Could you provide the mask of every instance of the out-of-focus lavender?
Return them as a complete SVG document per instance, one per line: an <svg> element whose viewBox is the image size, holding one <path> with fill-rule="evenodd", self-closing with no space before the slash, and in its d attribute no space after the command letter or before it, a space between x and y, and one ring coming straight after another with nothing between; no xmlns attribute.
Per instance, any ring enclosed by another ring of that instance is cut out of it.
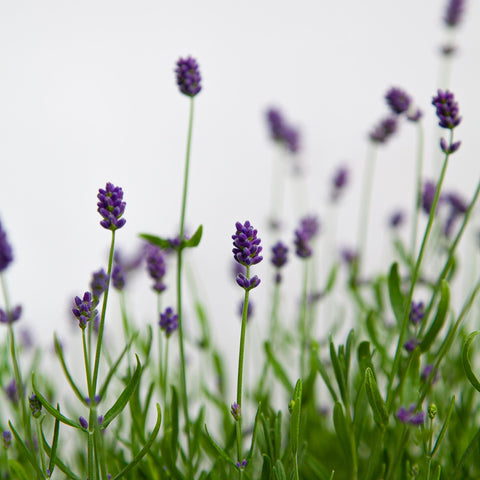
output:
<svg viewBox="0 0 480 480"><path fill-rule="evenodd" d="M376 144L384 144L397 130L397 120L395 116L390 116L382 120L370 131L369 136L371 141Z"/></svg>
<svg viewBox="0 0 480 480"><path fill-rule="evenodd" d="M0 221L0 272L6 270L9 265L13 260L13 254L12 249L8 241L6 233Z"/></svg>
<svg viewBox="0 0 480 480"><path fill-rule="evenodd" d="M160 247L151 244L147 244L145 248L145 256L147 268L148 273L154 281L153 289L159 293L163 292L167 288L163 281L164 277L166 273L166 259L165 254Z"/></svg>
<svg viewBox="0 0 480 480"><path fill-rule="evenodd" d="M114 288L120 291L124 289L125 285L125 274L121 265L117 264L113 266L112 273L112 281Z"/></svg>
<svg viewBox="0 0 480 480"><path fill-rule="evenodd" d="M458 102L456 101L453 93L447 90L443 91L439 89L436 96L432 97L432 105L434 105L436 109L436 113L439 120L439 126L448 129L452 129L459 125L462 119L459 115L459 109Z"/></svg>
<svg viewBox="0 0 480 480"><path fill-rule="evenodd" d="M178 319L178 315L174 313L173 309L171 307L167 307L164 312L160 314L159 327L164 331L166 336L169 337L174 331L178 329L179 325Z"/></svg>
<svg viewBox="0 0 480 480"><path fill-rule="evenodd" d="M465 0L448 0L446 11L443 19L446 26L451 27L456 27L461 22L464 11L465 5Z"/></svg>
<svg viewBox="0 0 480 480"><path fill-rule="evenodd" d="M341 166L335 171L332 181L332 188L330 197L332 202L337 202L340 198L343 193L349 182L350 173L346 166Z"/></svg>
<svg viewBox="0 0 480 480"><path fill-rule="evenodd" d="M416 302L412 301L411 303L411 307L409 315L409 319L412 324L417 325L423 320L425 313L424 304L421 300L420 302Z"/></svg>
<svg viewBox="0 0 480 480"><path fill-rule="evenodd" d="M300 148L300 134L299 130L287 122L279 109L275 108L269 108L266 113L266 117L270 135L272 139L285 147L285 148L292 153L297 153Z"/></svg>
<svg viewBox="0 0 480 480"><path fill-rule="evenodd" d="M392 112L397 115L407 112L411 103L411 97L403 90L397 87L392 87L385 96L386 101Z"/></svg>
<svg viewBox="0 0 480 480"><path fill-rule="evenodd" d="M201 77L198 64L196 60L190 56L186 58L180 58L177 62L175 71L177 84L181 93L188 96L193 97L197 95L201 90Z"/></svg>
<svg viewBox="0 0 480 480"><path fill-rule="evenodd" d="M92 279L90 283L90 288L94 299L98 300L105 291L107 287L108 281L108 275L106 271L102 268L92 274Z"/></svg>
<svg viewBox="0 0 480 480"><path fill-rule="evenodd" d="M5 311L2 309L0 309L0 323L6 324L13 323L17 321L18 321L21 316L22 312L22 308L21 305L17 305L10 311Z"/></svg>
<svg viewBox="0 0 480 480"><path fill-rule="evenodd" d="M395 210L391 215L389 219L389 225L392 229L396 229L400 227L404 224L405 220L405 213L401 210Z"/></svg>
<svg viewBox="0 0 480 480"><path fill-rule="evenodd" d="M415 413L416 405L412 404L407 411L403 406L398 409L396 415L397 417L402 423L411 425L418 426L423 424L425 420L425 413L422 411Z"/></svg>

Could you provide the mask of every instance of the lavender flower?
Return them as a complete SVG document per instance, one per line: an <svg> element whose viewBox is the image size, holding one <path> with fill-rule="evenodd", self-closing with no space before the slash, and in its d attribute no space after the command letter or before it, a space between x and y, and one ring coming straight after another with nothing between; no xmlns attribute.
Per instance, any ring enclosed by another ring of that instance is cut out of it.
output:
<svg viewBox="0 0 480 480"><path fill-rule="evenodd" d="M242 469L244 469L245 468L247 464L247 460L245 459L243 459L242 462L236 462L236 464L237 468Z"/></svg>
<svg viewBox="0 0 480 480"><path fill-rule="evenodd" d="M253 302L251 300L248 302L246 318L248 322L249 321L253 314L254 310ZM238 311L241 318L243 317L244 302L243 298L239 304L239 309Z"/></svg>
<svg viewBox="0 0 480 480"><path fill-rule="evenodd" d="M19 399L19 394L18 387L15 380L13 378L7 386L6 386L4 390L7 397L11 402L15 404L18 403Z"/></svg>
<svg viewBox="0 0 480 480"><path fill-rule="evenodd" d="M74 301L76 305L72 308L72 312L77 320L78 318L80 328L85 329L88 321L97 313L93 306L92 298L92 294L89 292L84 292L83 300L77 296Z"/></svg>
<svg viewBox="0 0 480 480"><path fill-rule="evenodd" d="M102 267L101 269L93 273L92 278L90 285L91 291L95 299L99 299L105 291L107 287L108 281L108 275Z"/></svg>
<svg viewBox="0 0 480 480"><path fill-rule="evenodd" d="M389 220L389 224L391 228L395 229L399 227L404 223L405 217L404 212L400 210L397 210L391 215Z"/></svg>
<svg viewBox="0 0 480 480"><path fill-rule="evenodd" d="M314 237L319 234L320 228L320 222L316 216L306 216L301 219L300 224L300 228L307 236L310 240Z"/></svg>
<svg viewBox="0 0 480 480"><path fill-rule="evenodd" d="M369 135L370 139L373 143L379 144L383 144L387 141L389 137L395 133L397 129L397 122L396 117L391 116L384 119L377 125L373 128Z"/></svg>
<svg viewBox="0 0 480 480"><path fill-rule="evenodd" d="M146 258L147 270L150 276L154 281L153 289L159 293L163 292L166 288L166 286L163 282L163 279L166 273L166 262L165 255L161 249L162 248L149 244L146 247Z"/></svg>
<svg viewBox="0 0 480 480"><path fill-rule="evenodd" d="M290 126L286 126L283 133L284 137L285 144L288 150L292 153L298 153L300 146L300 133L298 129L294 127Z"/></svg>
<svg viewBox="0 0 480 480"><path fill-rule="evenodd" d="M351 265L358 262L358 254L356 251L349 248L343 248L340 253L341 258L346 264Z"/></svg>
<svg viewBox="0 0 480 480"><path fill-rule="evenodd" d="M423 111L418 108L411 113L407 113L407 120L408 120L412 122L418 122L423 116Z"/></svg>
<svg viewBox="0 0 480 480"><path fill-rule="evenodd" d="M79 417L79 422L82 428L86 430L88 430L88 421L82 416Z"/></svg>
<svg viewBox="0 0 480 480"><path fill-rule="evenodd" d="M112 281L114 288L120 291L124 289L125 285L125 278L123 269L121 265L117 264L113 267L112 272Z"/></svg>
<svg viewBox="0 0 480 480"><path fill-rule="evenodd" d="M405 91L401 89L396 87L392 87L385 96L386 101L393 113L399 115L407 111L409 107L411 102L411 98Z"/></svg>
<svg viewBox="0 0 480 480"><path fill-rule="evenodd" d="M434 368L434 364L427 364L424 368L421 374L421 376L422 380L426 382L432 373ZM439 377L438 370L435 370L432 381L432 386L437 380L438 382Z"/></svg>
<svg viewBox="0 0 480 480"><path fill-rule="evenodd" d="M261 282L260 278L256 275L249 279L245 275L240 273L236 276L236 281L238 285L246 290L250 290L257 287Z"/></svg>
<svg viewBox="0 0 480 480"><path fill-rule="evenodd" d="M461 19L464 9L464 4L465 4L464 0L449 0L444 18L443 17L444 22L447 27L456 27L460 23Z"/></svg>
<svg viewBox="0 0 480 480"><path fill-rule="evenodd" d="M247 266L258 264L263 258L260 254L262 250L260 245L261 239L257 237L257 230L255 230L248 220L243 225L239 222L236 222L236 233L232 236L234 248L232 250L235 260L242 265Z"/></svg>
<svg viewBox="0 0 480 480"><path fill-rule="evenodd" d="M466 201L458 194L454 192L451 192L444 197L444 200L448 203L450 207L450 211L445 223L443 232L447 238L451 235L453 227L457 218L465 214L468 209L468 205Z"/></svg>
<svg viewBox="0 0 480 480"><path fill-rule="evenodd" d="M283 131L284 133L284 119L281 112L275 108L271 108L267 110L266 115L267 121L272 139L275 141L282 142L284 139Z"/></svg>
<svg viewBox="0 0 480 480"><path fill-rule="evenodd" d="M35 418L39 418L41 414L42 406L41 402L35 394L33 394L29 399L29 406L33 417Z"/></svg>
<svg viewBox="0 0 480 480"><path fill-rule="evenodd" d="M100 189L97 197L99 201L97 204L99 210L97 210L104 219L99 223L105 228L114 231L122 227L126 223L126 219L120 218L124 213L126 204L123 200L123 191L121 187L115 187L112 183L108 182L106 185L105 189Z"/></svg>
<svg viewBox="0 0 480 480"><path fill-rule="evenodd" d="M172 308L168 307L164 312L160 314L160 318L159 323L160 328L165 331L166 336L168 337L178 328L179 324L178 319L178 315L174 313Z"/></svg>
<svg viewBox="0 0 480 480"><path fill-rule="evenodd" d="M425 213L429 215L432 208L435 195L436 191L436 186L433 182L429 181L425 181L423 186L422 197L422 208Z"/></svg>
<svg viewBox="0 0 480 480"><path fill-rule="evenodd" d="M2 309L0 309L0 323L7 324L11 324L15 322L20 318L22 313L22 309L21 305L17 305L10 311L5 311Z"/></svg>
<svg viewBox="0 0 480 480"><path fill-rule="evenodd" d="M296 254L301 258L307 258L311 256L313 252L312 247L311 249L310 242L311 238L308 233L301 229L297 229L294 233L295 233L295 237L294 241Z"/></svg>
<svg viewBox="0 0 480 480"><path fill-rule="evenodd" d="M6 270L9 265L13 260L13 256L12 249L8 241L5 230L4 230L0 221L0 272Z"/></svg>
<svg viewBox="0 0 480 480"><path fill-rule="evenodd" d="M413 337L404 344L405 349L409 352L413 352L418 345L419 345L419 341L415 338Z"/></svg>
<svg viewBox="0 0 480 480"><path fill-rule="evenodd" d="M421 301L417 303L417 302L412 301L411 303L411 307L409 315L409 319L412 324L417 325L423 320L425 314L424 303Z"/></svg>
<svg viewBox="0 0 480 480"><path fill-rule="evenodd" d="M349 180L349 170L345 167L339 167L335 173L333 178L332 185L331 200L334 202L338 201L339 198L342 193L347 185Z"/></svg>
<svg viewBox="0 0 480 480"><path fill-rule="evenodd" d="M198 64L196 60L190 56L184 59L180 58L176 64L177 68L175 70L177 84L182 94L193 97L201 91L201 77Z"/></svg>
<svg viewBox="0 0 480 480"><path fill-rule="evenodd" d="M236 402L233 402L231 406L231 413L236 422L237 421L240 419L241 415L241 409L240 405Z"/></svg>
<svg viewBox="0 0 480 480"><path fill-rule="evenodd" d="M275 283L280 283L282 279L280 272L280 270L286 263L288 259L287 257L288 251L288 247L284 245L280 240L272 248L272 256L271 263L275 266L277 271L275 277Z"/></svg>
<svg viewBox="0 0 480 480"><path fill-rule="evenodd" d="M12 436L11 432L7 430L2 432L3 447L5 450L9 448L11 445L12 440Z"/></svg>
<svg viewBox="0 0 480 480"><path fill-rule="evenodd" d="M421 411L415 414L416 405L412 404L407 411L403 406L399 408L396 414L397 417L402 423L407 424L418 426L423 424L425 420L425 413Z"/></svg>
<svg viewBox="0 0 480 480"><path fill-rule="evenodd" d="M459 109L458 104L455 100L453 93L447 90L443 91L439 89L436 96L432 98L432 105L434 105L436 109L436 114L439 119L439 126L448 129L452 129L460 124L462 117L459 117Z"/></svg>

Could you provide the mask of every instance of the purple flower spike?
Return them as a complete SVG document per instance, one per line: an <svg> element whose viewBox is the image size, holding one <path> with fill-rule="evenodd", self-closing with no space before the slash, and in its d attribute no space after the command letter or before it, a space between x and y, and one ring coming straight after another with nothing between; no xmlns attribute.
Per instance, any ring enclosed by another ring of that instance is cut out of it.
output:
<svg viewBox="0 0 480 480"><path fill-rule="evenodd" d="M166 273L166 260L165 255L161 249L162 248L149 244L146 247L146 259L147 269L150 276L154 281L153 289L159 293L163 292L166 288L166 286L163 282L163 279Z"/></svg>
<svg viewBox="0 0 480 480"><path fill-rule="evenodd" d="M165 331L166 336L168 337L176 330L177 330L179 325L178 320L178 315L174 313L172 308L168 307L164 312L160 314L160 318L159 325L161 329Z"/></svg>
<svg viewBox="0 0 480 480"><path fill-rule="evenodd" d="M401 89L396 87L392 87L385 96L386 101L393 113L399 115L407 111L409 107L411 102L411 98L406 92Z"/></svg>
<svg viewBox="0 0 480 480"><path fill-rule="evenodd" d="M80 416L79 418L79 422L81 426L83 429L88 430L88 423L86 419L84 417Z"/></svg>
<svg viewBox="0 0 480 480"><path fill-rule="evenodd" d="M320 231L320 222L316 216L306 216L301 219L300 224L300 229L308 236L309 240L316 236Z"/></svg>
<svg viewBox="0 0 480 480"><path fill-rule="evenodd" d="M349 179L349 170L345 167L339 167L335 173L333 178L332 185L331 199L333 202L337 202L348 183Z"/></svg>
<svg viewBox="0 0 480 480"><path fill-rule="evenodd" d="M399 210L396 210L391 216L389 220L389 226L393 229L395 229L399 227L403 224L405 220L405 216L403 211Z"/></svg>
<svg viewBox="0 0 480 480"><path fill-rule="evenodd" d="M124 226L127 220L121 218L125 210L126 204L123 200L123 191L121 187L115 187L112 183L108 182L106 185L105 189L100 189L97 197L99 201L97 204L99 210L97 210L104 219L99 223L105 228L114 231Z"/></svg>
<svg viewBox="0 0 480 480"><path fill-rule="evenodd" d="M257 275L253 276L250 280L243 274L241 273L237 275L236 280L238 285L246 290L250 290L257 287L261 282Z"/></svg>
<svg viewBox="0 0 480 480"><path fill-rule="evenodd" d="M231 406L231 413L236 422L237 421L240 419L241 415L241 409L240 405L236 402L234 402Z"/></svg>
<svg viewBox="0 0 480 480"><path fill-rule="evenodd" d="M425 414L421 411L414 414L416 405L412 404L407 411L403 406L399 408L396 414L397 417L402 423L411 425L418 426L423 424L425 419Z"/></svg>
<svg viewBox="0 0 480 480"><path fill-rule="evenodd" d="M20 318L22 313L22 309L21 305L17 305L9 312L3 311L5 310L0 309L0 323L7 324L11 324L15 322Z"/></svg>
<svg viewBox="0 0 480 480"><path fill-rule="evenodd" d="M12 436L11 432L7 430L8 431L3 431L2 434L3 445L4 449L8 449L11 445L12 440Z"/></svg>
<svg viewBox="0 0 480 480"><path fill-rule="evenodd" d="M42 406L41 402L35 394L28 398L29 402L29 406L33 417L35 418L39 418L41 414Z"/></svg>
<svg viewBox="0 0 480 480"><path fill-rule="evenodd" d="M196 60L190 56L185 59L181 58L177 61L175 72L177 84L182 94L193 97L201 91L201 77L198 64Z"/></svg>
<svg viewBox="0 0 480 480"><path fill-rule="evenodd" d="M257 264L264 258L259 255L263 249L260 245L261 239L257 237L257 230L255 230L248 220L243 225L239 222L236 222L236 233L232 237L234 247L232 251L237 262L245 266L248 266Z"/></svg>
<svg viewBox="0 0 480 480"><path fill-rule="evenodd" d="M295 231L295 237L294 241L296 254L301 258L307 258L312 255L313 251L310 245L310 237L304 230L299 229Z"/></svg>
<svg viewBox="0 0 480 480"><path fill-rule="evenodd" d="M453 142L452 144L448 144L446 140L443 138L441 138L440 143L441 150L446 154L452 154L456 152L460 146L461 145L461 141Z"/></svg>
<svg viewBox="0 0 480 480"><path fill-rule="evenodd" d="M415 338L411 338L411 339L407 341L404 345L405 349L409 352L413 352L418 345L419 345L419 341Z"/></svg>
<svg viewBox="0 0 480 480"><path fill-rule="evenodd" d="M88 321L94 316L96 315L96 311L93 309L92 294L89 292L85 292L83 297L83 301L79 296L75 297L75 305L73 309L72 307L72 312L77 319L78 319L80 328L85 329Z"/></svg>
<svg viewBox="0 0 480 480"><path fill-rule="evenodd" d="M98 299L105 291L107 287L108 279L108 275L102 267L101 269L93 273L92 278L90 285L91 290L94 298Z"/></svg>
<svg viewBox="0 0 480 480"><path fill-rule="evenodd" d="M0 221L0 272L6 270L9 265L13 260L13 256L12 249L8 241L5 230L4 230Z"/></svg>
<svg viewBox="0 0 480 480"><path fill-rule="evenodd" d="M15 404L18 403L19 399L19 394L18 387L14 379L12 379L9 384L5 387L5 393L7 397L11 402Z"/></svg>
<svg viewBox="0 0 480 480"><path fill-rule="evenodd" d="M444 23L449 27L456 27L460 23L464 8L465 0L449 0L444 18Z"/></svg>
<svg viewBox="0 0 480 480"><path fill-rule="evenodd" d="M281 283L282 277L280 273L280 269L285 265L288 259L287 255L288 253L288 247L284 245L280 240L272 248L272 260L271 258L272 263L276 268L277 272L275 276L275 283Z"/></svg>
<svg viewBox="0 0 480 480"><path fill-rule="evenodd" d="M453 93L447 90L443 91L439 89L436 96L432 98L432 103L435 107L437 116L439 119L439 126L448 129L452 129L460 124L462 117L459 117L459 109L458 104L455 100Z"/></svg>
<svg viewBox="0 0 480 480"><path fill-rule="evenodd" d="M397 128L397 121L396 117L391 116L384 119L377 125L372 130L369 135L370 139L373 143L380 144L384 144L388 139L391 136L396 132Z"/></svg>
<svg viewBox="0 0 480 480"><path fill-rule="evenodd" d="M422 195L422 208L425 213L429 215L432 208L435 195L436 191L436 186L433 182L429 181L425 181L423 188Z"/></svg>
<svg viewBox="0 0 480 480"><path fill-rule="evenodd" d="M284 137L284 121L283 117L281 113L277 108L271 108L267 110L266 117L272 139L279 142L283 141Z"/></svg>
<svg viewBox="0 0 480 480"><path fill-rule="evenodd" d="M121 265L117 264L113 267L112 274L112 281L114 288L120 291L124 290L125 284L125 278L123 269Z"/></svg>
<svg viewBox="0 0 480 480"><path fill-rule="evenodd" d="M415 325L419 324L423 319L425 314L424 303L421 301L417 303L417 302L412 301L411 305L411 309L409 315L409 320Z"/></svg>
<svg viewBox="0 0 480 480"><path fill-rule="evenodd" d="M427 364L423 370L421 376L422 380L426 382L432 373L434 368L434 364ZM432 381L432 385L439 380L439 375L438 370L435 370Z"/></svg>

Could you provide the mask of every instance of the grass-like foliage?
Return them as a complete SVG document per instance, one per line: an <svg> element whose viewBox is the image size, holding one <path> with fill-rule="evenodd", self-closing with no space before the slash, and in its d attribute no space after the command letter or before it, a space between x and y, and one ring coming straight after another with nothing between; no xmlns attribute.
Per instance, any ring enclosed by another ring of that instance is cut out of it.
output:
<svg viewBox="0 0 480 480"><path fill-rule="evenodd" d="M444 89L432 93L430 111L421 112L407 92L394 86L384 96L389 114L368 133L369 151L359 206L361 219L355 247L339 254L333 228L321 234L331 238L318 242L320 226L317 216L299 210L295 232L282 231L283 204L273 200L268 227L232 220L233 260L236 267L236 287L243 293L235 397L231 398L226 384L234 377L213 338L209 314L186 267L202 240L202 224L188 237L185 232L195 98L203 87L198 63L191 57L177 61L177 85L190 103L185 169L178 236L169 239L153 233L139 233L145 243L138 262L127 264L116 253L115 242L125 225L126 202L122 188L109 183L98 191L98 213L111 241L105 268L93 273L90 290L74 298L70 317L75 321L74 350L63 347L64 330L54 334L55 361L35 346L29 350L18 331L22 310L8 294L8 274L16 266L6 224L0 224L0 321L6 333L0 348L0 427L3 432L0 449L0 479L65 479L81 480L155 479L333 480L480 479L480 386L476 332L467 325L480 285L468 277L459 260L464 237L480 191L480 184L468 201L442 187L450 160L462 145L453 136L462 119L454 93ZM376 154L389 148L390 139L404 123L418 129L415 191L407 221L401 211L392 216L388 267L374 272L366 263L366 247L375 235L368 228ZM126 308L129 291L126 274L139 266L153 279L153 291L143 293L159 297L154 325L137 325ZM279 161L298 168L299 132L289 124L278 109L267 111L267 126ZM423 120L436 115L442 134L436 153L442 157L435 180L426 182L423 167ZM269 333L259 342L248 343L253 295L263 298L271 315L261 320ZM331 212L348 186L349 170L341 167L332 181ZM462 1L449 1L444 20L447 29L457 29L463 9ZM319 327L319 313L332 312L341 327L329 335ZM290 170L286 168L273 177L273 198L279 200ZM452 45L443 47L444 74L451 67ZM176 305L165 308L163 299L166 288L176 293ZM260 279L255 269L261 261L269 264L269 274ZM186 305L195 313L186 332L183 318ZM116 342L105 342L105 325L117 332ZM112 301L120 299L119 317L109 314ZM248 373L247 350L254 360L254 372ZM296 263L299 278L293 278L288 267ZM324 243L332 246L325 256L318 255ZM397 232L401 228L411 233L408 240Z"/></svg>

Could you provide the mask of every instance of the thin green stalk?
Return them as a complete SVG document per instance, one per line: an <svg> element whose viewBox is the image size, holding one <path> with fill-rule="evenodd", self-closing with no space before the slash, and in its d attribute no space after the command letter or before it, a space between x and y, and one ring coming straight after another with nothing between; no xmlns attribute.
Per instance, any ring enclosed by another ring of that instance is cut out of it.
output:
<svg viewBox="0 0 480 480"><path fill-rule="evenodd" d="M237 454L238 462L242 463L242 415L243 417L242 407L243 371L244 359L244 353L246 330L248 308L249 296L249 290L245 288L244 305L243 303L242 319L240 339L238 368L237 381L237 391L236 402L240 409L240 414L236 421ZM246 266L246 275L247 279L250 279L250 266ZM240 478L242 478L243 471L240 469Z"/></svg>
<svg viewBox="0 0 480 480"><path fill-rule="evenodd" d="M126 345L129 343L131 337L131 333L128 318L126 307L125 294L123 290L119 292L120 296L120 306L123 326ZM128 371L131 372L131 359L128 354L127 359Z"/></svg>
<svg viewBox="0 0 480 480"><path fill-rule="evenodd" d="M408 441L409 435L409 428L404 425L401 440L397 446L394 456L392 461L388 467L387 476L386 474L385 480L390 480L393 478L394 468L396 468L401 456L405 452L405 448Z"/></svg>
<svg viewBox="0 0 480 480"><path fill-rule="evenodd" d="M393 383L399 367L403 347L408 326L410 307L412 300L414 291L419 274L421 265L435 216L442 186L445 176L448 164L449 154L446 154L438 182L428 221L418 256L416 261L414 270L412 274L411 283L408 295L404 305L404 311L399 339L397 345L392 368L388 379L387 394L386 398L387 410L390 411L392 404L392 399ZM453 140L453 131L450 132L450 145Z"/></svg>
<svg viewBox="0 0 480 480"><path fill-rule="evenodd" d="M88 352L86 338L86 334L85 329L82 329L82 341L84 360L86 376L87 388L90 402L92 402L94 398L95 394L92 390L92 383L90 365L88 356Z"/></svg>
<svg viewBox="0 0 480 480"><path fill-rule="evenodd" d="M367 237L369 222L371 199L372 199L373 181L376 159L377 148L374 144L369 144L369 148L367 154L367 158L366 167L364 171L362 190L361 197L358 230L357 240L358 248L358 271L361 272L361 267L365 260Z"/></svg>
<svg viewBox="0 0 480 480"><path fill-rule="evenodd" d="M423 167L424 145L424 133L422 124L419 120L418 125L418 140L417 151L416 170L414 208L414 217L412 223L411 250L412 256L415 256L420 208L421 204L422 177Z"/></svg>
<svg viewBox="0 0 480 480"><path fill-rule="evenodd" d="M181 374L183 395L184 401L183 401L185 421L185 427L188 445L188 458L189 478L193 478L193 464L188 401L188 397L186 377L186 369L183 324L182 299L182 247L177 250L177 310L179 326L178 332L181 366ZM191 145L194 111L194 97L190 97L190 108L186 155L184 177L180 223L180 231L179 236L180 242L183 238L184 234L185 219L187 196Z"/></svg>
<svg viewBox="0 0 480 480"><path fill-rule="evenodd" d="M46 466L43 448L39 447L39 452L42 469L42 471L45 475L46 471ZM42 434L40 425L40 421L41 420L37 419L35 420L36 426L36 430L37 438L40 442L41 437L42 439Z"/></svg>
<svg viewBox="0 0 480 480"><path fill-rule="evenodd" d="M112 230L111 244L110 248L108 266L107 277L107 286L104 293L102 309L99 326L95 357L94 370L93 372L92 387L93 394L95 395L98 377L99 366L102 347L103 336L105 319L107 303L109 291L110 283L113 261L115 238L115 230Z"/></svg>
<svg viewBox="0 0 480 480"><path fill-rule="evenodd" d="M308 276L308 270L309 264L308 260L304 260L304 265L302 293L300 312L299 322L300 340L300 375L303 380L305 373L305 352L307 348L306 316L307 312Z"/></svg>

